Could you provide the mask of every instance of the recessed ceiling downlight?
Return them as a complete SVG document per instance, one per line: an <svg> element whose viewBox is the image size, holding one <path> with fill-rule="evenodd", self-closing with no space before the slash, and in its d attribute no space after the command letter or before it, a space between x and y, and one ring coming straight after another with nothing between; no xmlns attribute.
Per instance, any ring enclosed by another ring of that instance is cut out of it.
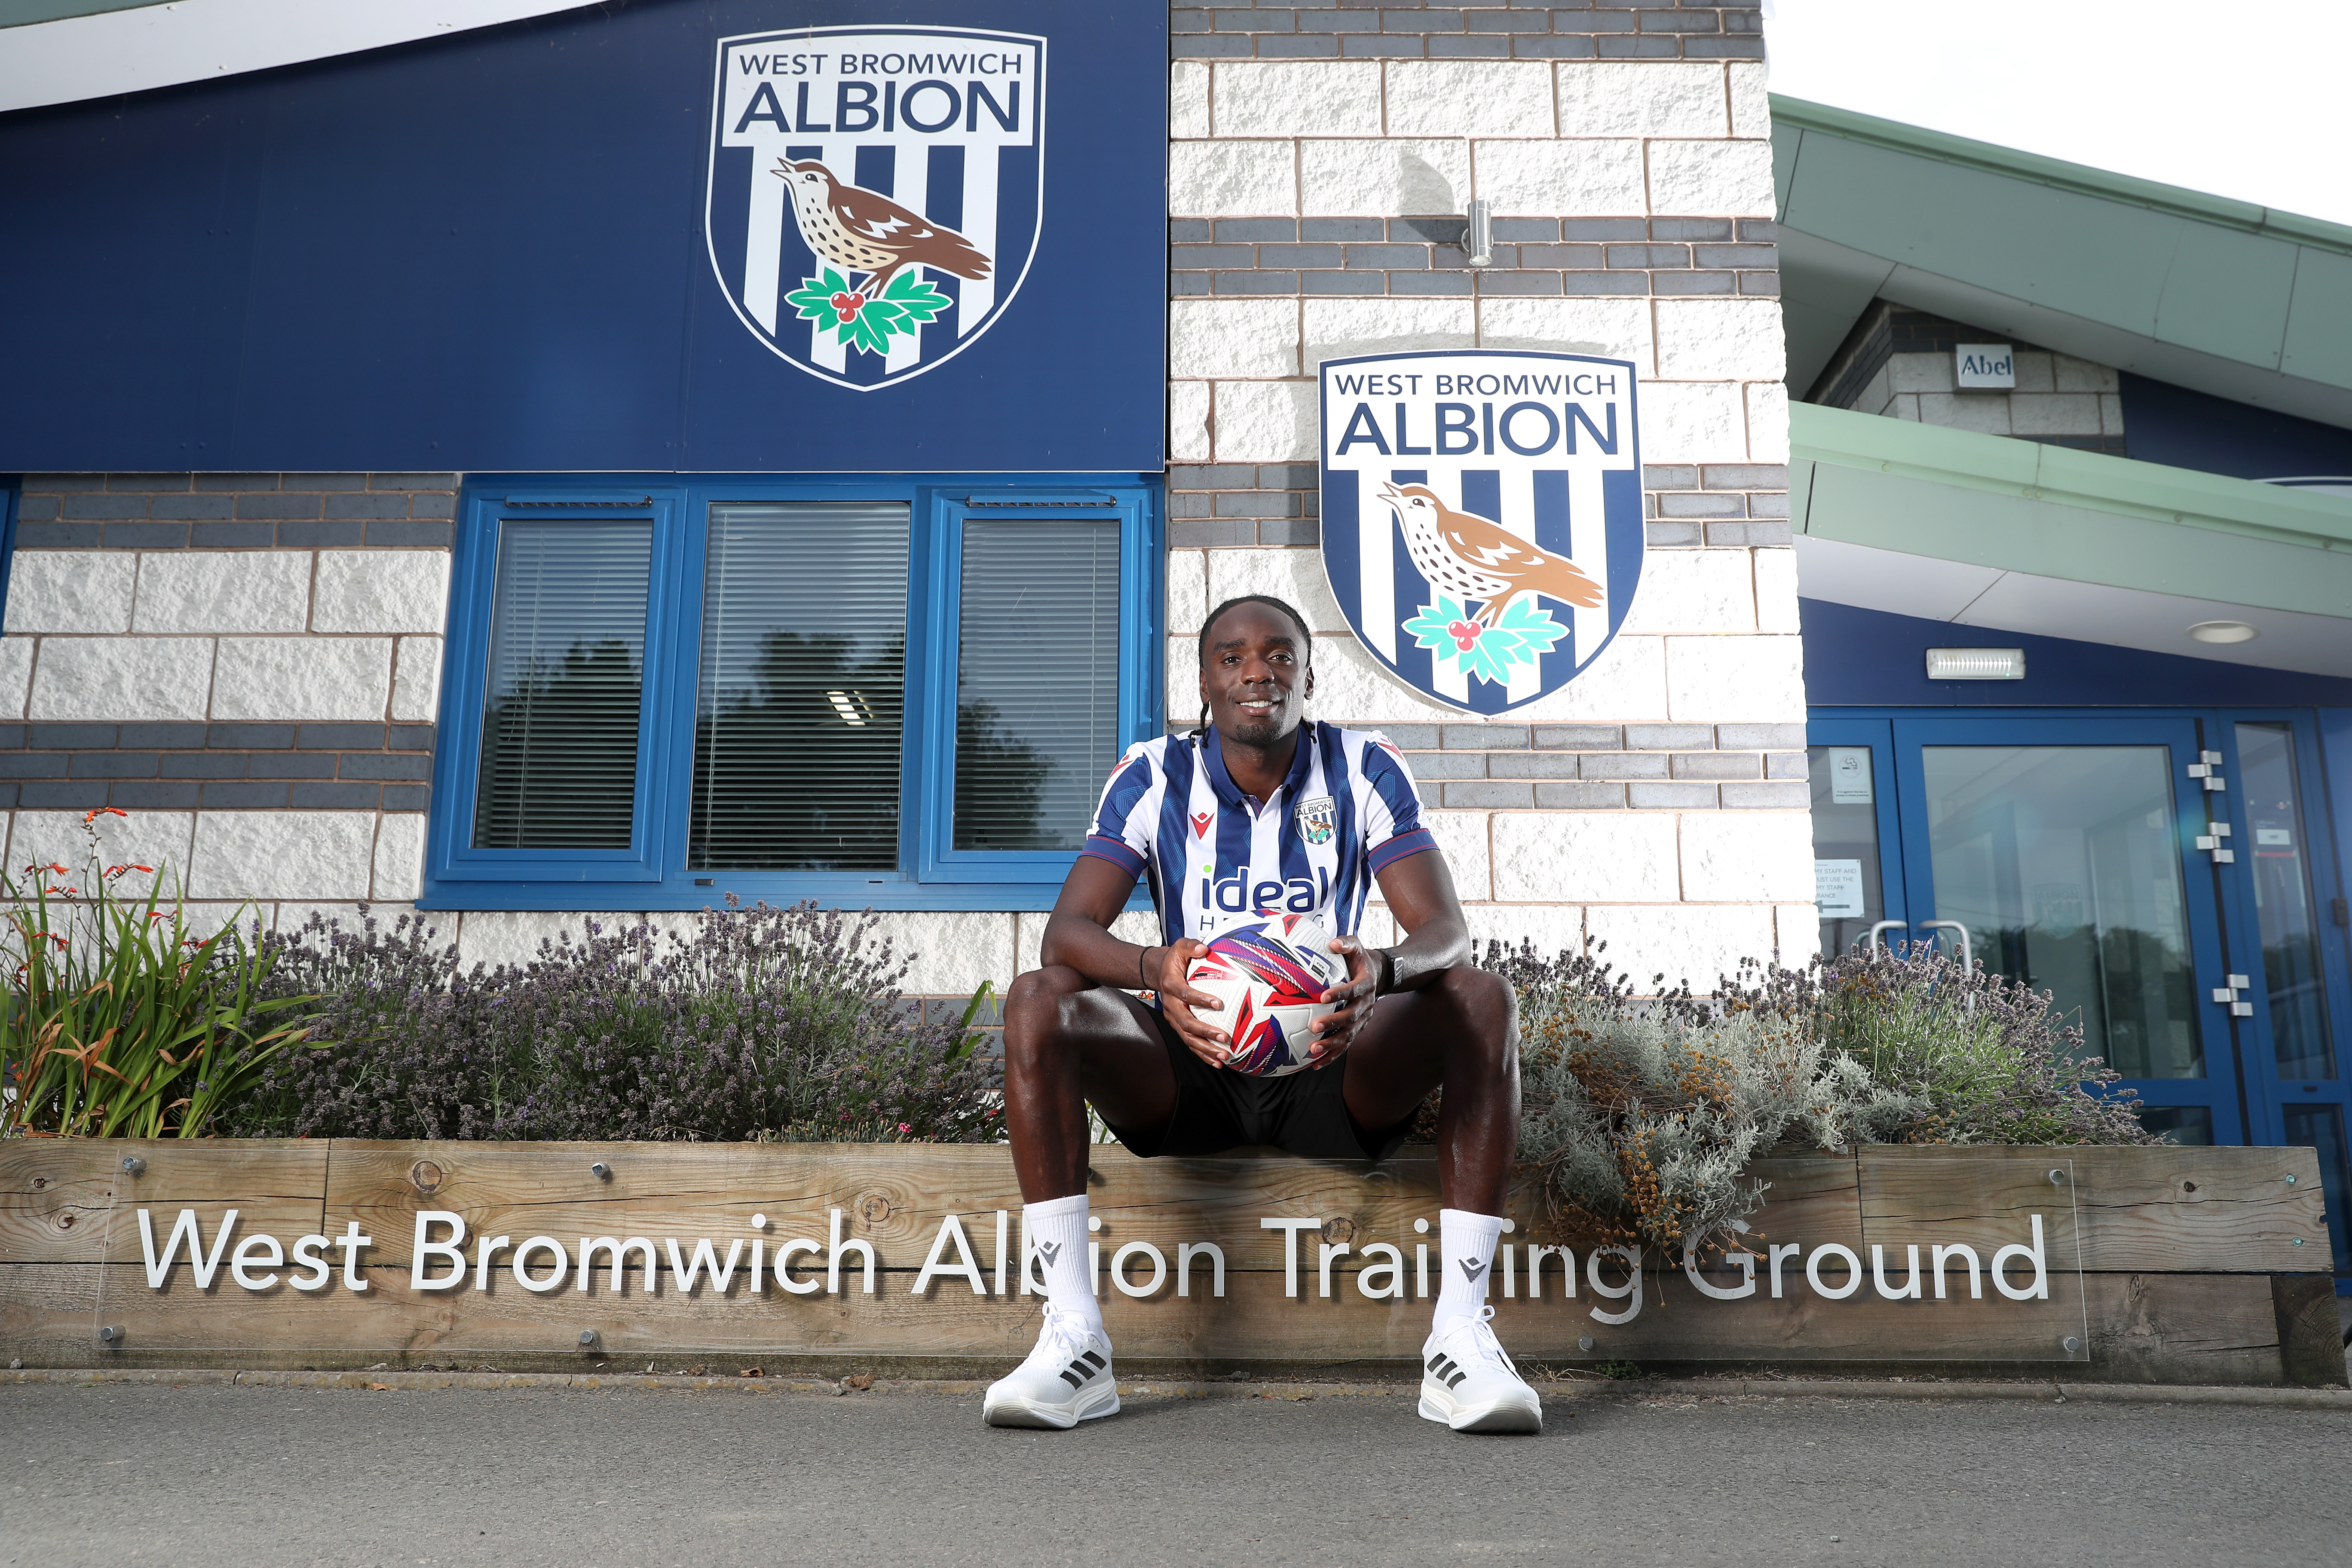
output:
<svg viewBox="0 0 2352 1568"><path fill-rule="evenodd" d="M2202 643L2220 645L2238 644L2254 639L2259 634L2257 628L2242 621L2217 620L2194 624L2187 628L2189 637Z"/></svg>

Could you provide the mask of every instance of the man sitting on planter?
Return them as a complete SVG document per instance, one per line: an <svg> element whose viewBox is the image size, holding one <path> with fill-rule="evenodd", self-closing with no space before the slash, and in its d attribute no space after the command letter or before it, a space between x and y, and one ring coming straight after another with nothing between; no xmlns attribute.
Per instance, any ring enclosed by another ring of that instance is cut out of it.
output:
<svg viewBox="0 0 2352 1568"><path fill-rule="evenodd" d="M1517 1139L1518 1091L1515 1000L1507 984L1469 965L1469 933L1442 853L1421 823L1414 784L1402 756L1381 735L1303 721L1314 687L1309 631L1282 601L1254 595L1218 605L1199 636L1202 730L1133 747L1116 769L1043 937L1043 966L1016 979L1004 1004L1005 1102L1029 1239L1047 1286L1045 1331L1029 1359L988 1391L984 1413L994 1426L1066 1427L1119 1409L1107 1335L1088 1268L1088 1104L1138 1156L1211 1154L1235 1146L1270 1143L1304 1157L1380 1161L1396 1149L1430 1091L1444 1089L1438 1130L1443 1281L1423 1359L1420 1414L1462 1431L1538 1431L1541 1405L1496 1342L1485 1299ZM1221 909L1213 889L1236 880L1245 889L1280 888L1278 913L1309 912L1335 936L1348 977L1321 994L1332 1010L1316 1020L1311 1069L1272 1078L1234 1072L1216 1001L1185 978L1209 936L1260 915ZM1140 874L1153 893L1163 942L1140 949L1109 932ZM1372 881L1407 938L1388 950L1367 949L1354 932Z"/></svg>

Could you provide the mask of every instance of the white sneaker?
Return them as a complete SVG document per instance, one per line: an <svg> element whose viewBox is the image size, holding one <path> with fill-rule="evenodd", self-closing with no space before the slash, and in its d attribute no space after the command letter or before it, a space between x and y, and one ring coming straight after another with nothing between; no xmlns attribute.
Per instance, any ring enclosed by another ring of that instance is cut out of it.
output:
<svg viewBox="0 0 2352 1568"><path fill-rule="evenodd" d="M1442 1332L1433 1331L1423 1344L1424 1373L1418 1412L1425 1419L1445 1423L1454 1431L1486 1433L1534 1433L1542 1430L1540 1398L1520 1377L1488 1324L1496 1310L1490 1303L1475 1315L1459 1318Z"/></svg>
<svg viewBox="0 0 2352 1568"><path fill-rule="evenodd" d="M1120 1408L1108 1342L1077 1311L1057 1310L1049 1306L1045 1309L1045 1323L1036 1346L1020 1367L991 1386L985 1397L984 1418L991 1426L1068 1429L1080 1421L1116 1414Z"/></svg>

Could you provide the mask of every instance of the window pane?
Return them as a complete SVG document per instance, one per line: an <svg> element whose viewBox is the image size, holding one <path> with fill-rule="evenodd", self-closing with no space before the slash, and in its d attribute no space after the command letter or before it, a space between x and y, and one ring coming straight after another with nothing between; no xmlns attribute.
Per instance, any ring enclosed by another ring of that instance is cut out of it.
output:
<svg viewBox="0 0 2352 1568"><path fill-rule="evenodd" d="M500 522L474 838L477 848L629 848L637 760L652 529L650 521L506 521Z"/></svg>
<svg viewBox="0 0 2352 1568"><path fill-rule="evenodd" d="M2202 1107L2144 1107L2136 1114L2143 1127L2178 1145L2206 1147L2213 1144L2212 1116L2210 1109Z"/></svg>
<svg viewBox="0 0 2352 1568"><path fill-rule="evenodd" d="M1103 778L1118 757L1118 594L1119 527L1117 519L982 520L967 521L963 533L953 847L959 850L1075 850L1082 844Z"/></svg>
<svg viewBox="0 0 2352 1568"><path fill-rule="evenodd" d="M2086 1050L2132 1079L2203 1077L2179 845L2166 746L1988 746L1923 748L1937 915L1966 924L1977 963L2054 995L2056 1007L2084 1029Z"/></svg>
<svg viewBox="0 0 2352 1568"><path fill-rule="evenodd" d="M2271 1026L2279 1076L2285 1079L2329 1079L2336 1076L2325 1015L2316 929L2292 747L2293 730L2289 725L2241 723L2236 728L2248 837L2237 848L2242 859L2251 854Z"/></svg>
<svg viewBox="0 0 2352 1568"><path fill-rule="evenodd" d="M801 870L895 870L898 867L909 509L904 502L761 502L710 505L688 860L692 868Z"/></svg>
<svg viewBox="0 0 2352 1568"><path fill-rule="evenodd" d="M1822 952L1832 957L1863 942L1873 924L1885 918L1878 844L1878 818L1872 749L1866 745L1809 746L1808 756ZM1897 930L1889 934L1899 943L1907 933Z"/></svg>

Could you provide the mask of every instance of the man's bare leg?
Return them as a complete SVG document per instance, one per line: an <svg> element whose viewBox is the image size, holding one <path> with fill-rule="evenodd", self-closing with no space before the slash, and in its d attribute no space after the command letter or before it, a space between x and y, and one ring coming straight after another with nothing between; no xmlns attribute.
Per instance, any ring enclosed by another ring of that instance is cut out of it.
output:
<svg viewBox="0 0 2352 1568"><path fill-rule="evenodd" d="M1096 984L1071 968L1055 965L1021 974L1007 993L1004 1012L1005 1092L1008 1130L1024 1202L1035 1204L1084 1193L1090 1142L1086 1106L1090 1100L1108 1122L1141 1132L1164 1127L1173 1116L1178 1089L1159 1030L1145 1005L1121 991Z"/></svg>
<svg viewBox="0 0 2352 1568"><path fill-rule="evenodd" d="M1050 965L1018 976L1006 996L1004 1034L1007 1126L1024 1197L1022 1275L1027 1279L1032 1251L1043 1266L1046 1292L1045 1323L1034 1352L1012 1373L992 1385L984 1403L985 1418L994 1426L1066 1427L1119 1409L1108 1344L1088 1265L1087 1172L1091 1147L1086 1106L1089 1100L1114 1124L1140 1131L1162 1128L1173 1115L1178 1089L1157 1026L1141 1004L1066 966Z"/></svg>
<svg viewBox="0 0 2352 1568"><path fill-rule="evenodd" d="M1441 1288L1425 1344L1419 1415L1461 1432L1531 1432L1541 1430L1541 1401L1518 1375L1487 1323L1486 1290L1497 1252L1517 1142L1519 1109L1515 996L1499 977L1458 965L1428 987L1383 998L1345 1058L1349 1110L1361 1127L1389 1127L1409 1114L1433 1087L1444 1090L1439 1125Z"/></svg>
<svg viewBox="0 0 2352 1568"><path fill-rule="evenodd" d="M1507 1200L1517 1142L1519 1110L1516 998L1507 984L1486 972L1464 966L1449 970L1433 985L1383 997L1339 1067L1347 1073L1344 1094L1350 1116L1365 1130L1389 1127L1411 1115L1433 1089L1444 1089L1437 1130L1442 1201L1450 1208L1498 1216Z"/></svg>

